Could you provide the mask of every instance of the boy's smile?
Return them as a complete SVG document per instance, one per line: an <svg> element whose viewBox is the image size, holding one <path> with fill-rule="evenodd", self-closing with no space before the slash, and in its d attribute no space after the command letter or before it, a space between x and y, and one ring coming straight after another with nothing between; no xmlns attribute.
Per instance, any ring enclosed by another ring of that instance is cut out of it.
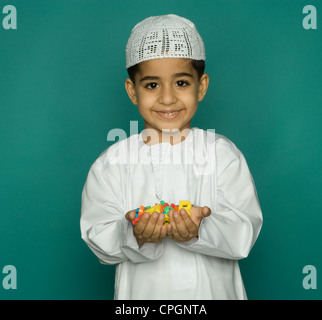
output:
<svg viewBox="0 0 322 320"><path fill-rule="evenodd" d="M130 79L126 79L125 86L128 94L132 102L139 107L138 109L145 122L145 129L155 129L158 135L158 141L150 141L151 144L162 142L169 142L175 144L169 140L165 141L167 135L164 133L170 130L172 137L176 131L179 137L181 131L191 127L191 120L197 110L198 104L204 97L207 90L209 79L207 74L203 74L199 81L197 72L193 67L190 59L176 58L162 58L141 62L139 66L139 71L135 76L135 84ZM180 139L177 143L182 141Z"/></svg>

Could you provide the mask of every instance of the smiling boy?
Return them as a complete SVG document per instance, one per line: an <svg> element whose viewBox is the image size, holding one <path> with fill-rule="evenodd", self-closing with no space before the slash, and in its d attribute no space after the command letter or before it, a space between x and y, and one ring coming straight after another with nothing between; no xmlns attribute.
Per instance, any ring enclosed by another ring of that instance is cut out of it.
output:
<svg viewBox="0 0 322 320"><path fill-rule="evenodd" d="M256 240L262 225L262 215L252 177L242 154L232 142L223 136L196 128L191 128L191 121L208 89L209 77L204 71L205 52L203 42L197 30L191 21L175 15L166 15L147 18L135 26L128 41L126 55L129 77L124 83L129 97L143 118L145 125L143 132L118 142L106 150L92 165L83 190L81 225L82 237L103 264L116 264L115 299L247 299L237 260L247 256ZM141 205L151 205L162 200L171 203L177 203L181 200L190 200L193 205L190 217L184 209L179 212L169 211L170 224L164 225L164 214L155 213L145 213L134 228L131 223L135 216L135 209ZM139 161L122 164L111 160L117 152L133 157L140 153Z"/></svg>
<svg viewBox="0 0 322 320"><path fill-rule="evenodd" d="M208 88L209 78L207 74L198 75L191 59L165 58L160 58L141 62L132 79L126 79L125 86L128 94L133 104L137 105L140 113L144 120L145 125L145 129L153 129L158 135L151 135L147 137L147 132L152 132L149 130L143 131L143 139L146 140L148 145L163 143L177 144L184 140L191 127L191 120L197 110L198 102L202 101ZM177 223L171 222L166 229L163 225L164 214L155 214L152 218L147 212L143 217L141 223L135 228L134 233L140 245L145 242L153 242L162 241L167 236L175 240L182 241L187 241L197 236L199 223L203 217L210 215L211 211L207 206L203 210L197 209L201 212L195 212L197 207L193 207L192 212L192 221L184 211L180 215L171 211L169 214L170 220L176 218ZM129 221L133 220L136 212L132 211L125 216ZM154 216L160 218L157 220L152 219ZM181 218L186 219L184 223Z"/></svg>
<svg viewBox="0 0 322 320"><path fill-rule="evenodd" d="M145 122L145 128L152 128L158 131L159 136L159 140L153 143L172 141L162 141L162 130L179 130L175 137L179 137L181 131L191 127L191 120L197 110L198 102L202 101L208 88L209 78L207 74L202 74L200 77L194 67L191 59L165 58L160 58L141 62L133 80L126 79L125 86L128 94L132 102L139 107L138 109Z"/></svg>

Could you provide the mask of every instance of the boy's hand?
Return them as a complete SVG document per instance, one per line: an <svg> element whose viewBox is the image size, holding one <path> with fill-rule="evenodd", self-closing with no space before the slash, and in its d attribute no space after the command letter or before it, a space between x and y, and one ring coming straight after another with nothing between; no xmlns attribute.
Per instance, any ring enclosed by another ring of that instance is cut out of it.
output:
<svg viewBox="0 0 322 320"><path fill-rule="evenodd" d="M142 216L137 224L133 229L133 233L136 238L137 242L140 247L144 242L153 243L157 243L162 241L166 238L167 234L167 230L166 226L163 226L164 220L164 214L160 214L156 212L151 215L146 211ZM135 210L133 210L128 212L125 216L126 219L131 222L135 217Z"/></svg>
<svg viewBox="0 0 322 320"><path fill-rule="evenodd" d="M188 214L185 209L181 209L180 212L176 212L173 210L168 211L170 222L167 226L167 236L175 241L184 242L188 241L195 237L198 237L199 228L201 220L211 214L210 208L206 207L198 207L192 206L190 211L191 217Z"/></svg>

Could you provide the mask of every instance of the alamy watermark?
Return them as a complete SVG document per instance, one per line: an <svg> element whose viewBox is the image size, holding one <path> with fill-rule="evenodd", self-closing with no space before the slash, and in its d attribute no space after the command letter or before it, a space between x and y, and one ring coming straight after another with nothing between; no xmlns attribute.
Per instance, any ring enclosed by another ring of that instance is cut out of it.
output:
<svg viewBox="0 0 322 320"><path fill-rule="evenodd" d="M3 16L2 21L2 25L3 29L8 30L13 29L13 30L17 29L17 11L15 6L11 5L7 5L3 7L2 12L5 16Z"/></svg>
<svg viewBox="0 0 322 320"><path fill-rule="evenodd" d="M212 174L215 170L215 129L210 129L197 131L193 134L189 131L193 130L189 128L180 131L177 129L163 129L160 138L160 131L152 128L146 128L139 134L138 129L138 121L130 121L130 136L137 134L142 143L133 143L135 140L128 139L126 132L120 128L115 128L109 131L107 135L107 141L113 142L120 141L122 142L114 144L109 148L108 155L108 159L109 163L114 165L118 164L135 165L139 164L143 165L156 164L170 164L193 165L196 175L205 175ZM141 146L150 141L154 141L153 154L149 147L145 148ZM160 142L174 142L175 149L169 148L169 144ZM192 137L188 137L191 133ZM189 139L189 143L185 141Z"/></svg>
<svg viewBox="0 0 322 320"><path fill-rule="evenodd" d="M13 30L17 29L17 10L15 6L11 5L5 5L2 10L2 12L5 16L2 19L2 25L3 29L8 30L13 29ZM307 30L312 29L317 29L317 11L315 6L311 5L307 5L303 7L302 12L302 13L307 15L303 18L302 23L303 28Z"/></svg>
<svg viewBox="0 0 322 320"><path fill-rule="evenodd" d="M4 265L2 272L3 276L2 285L5 290L13 289L17 289L17 271L15 266L11 265L6 265L5 267Z"/></svg>
<svg viewBox="0 0 322 320"><path fill-rule="evenodd" d="M303 288L307 290L312 289L317 289L317 270L315 266L311 265L305 265L302 271L303 274L307 274L306 275L303 279L302 284Z"/></svg>
<svg viewBox="0 0 322 320"><path fill-rule="evenodd" d="M307 15L303 18L302 24L304 29L308 30L311 29L317 29L317 11L315 6L311 5L307 5L303 7L302 13Z"/></svg>

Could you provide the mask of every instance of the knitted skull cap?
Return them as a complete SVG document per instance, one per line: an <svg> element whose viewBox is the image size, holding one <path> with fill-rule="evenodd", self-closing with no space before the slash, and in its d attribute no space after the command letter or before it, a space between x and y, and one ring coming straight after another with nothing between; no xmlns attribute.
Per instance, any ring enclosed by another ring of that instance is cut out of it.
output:
<svg viewBox="0 0 322 320"><path fill-rule="evenodd" d="M162 58L187 58L195 60L205 60L205 47L202 39L194 24L188 19L173 14L153 16L147 18L135 25L135 26L132 30L126 46L126 69L141 62L153 59Z"/></svg>

